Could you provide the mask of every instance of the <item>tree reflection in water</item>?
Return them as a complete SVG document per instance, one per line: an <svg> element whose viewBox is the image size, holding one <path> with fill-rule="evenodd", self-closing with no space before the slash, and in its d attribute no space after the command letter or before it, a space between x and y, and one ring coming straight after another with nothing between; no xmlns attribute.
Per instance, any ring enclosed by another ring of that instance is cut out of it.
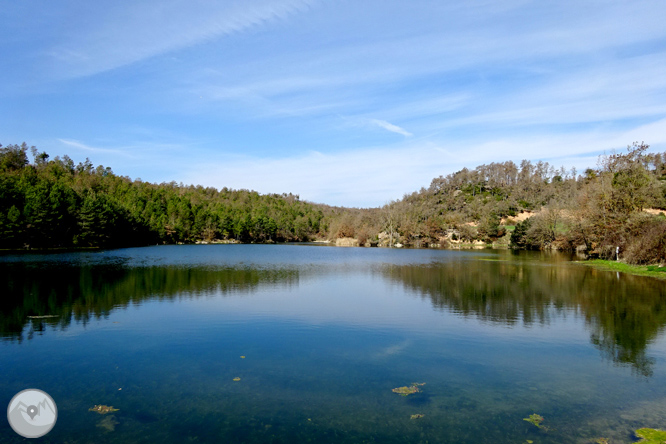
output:
<svg viewBox="0 0 666 444"><path fill-rule="evenodd" d="M636 374L650 377L654 361L646 353L647 346L660 334L666 324L666 289L663 282L654 279L604 272L564 262L524 260L524 256L515 256L507 252L499 256L500 260L467 259L423 264L386 264L373 268L382 276L430 299L435 309L506 325L548 324L554 318L573 312L583 317L590 332L592 344L600 350L603 357L618 365L629 365ZM73 321L85 324L92 318L104 318L115 308L128 306L149 299L168 300L218 294L252 294L263 286L296 285L309 271L295 267L257 267L243 266L209 267L163 266L125 267L122 263L73 266L43 262L9 262L0 267L0 313L0 335L4 340L21 341L43 331L46 325L64 330ZM58 315L53 318L32 318L47 315Z"/></svg>
<svg viewBox="0 0 666 444"><path fill-rule="evenodd" d="M548 324L552 317L562 316L573 311L583 316L591 333L591 343L600 350L603 357L618 365L629 365L636 374L648 377L652 375L653 359L646 355L647 346L663 331L666 321L666 286L659 280L600 271L571 264L535 263L495 260L477 260L424 265L403 265L387 267L383 271L387 277L429 297L434 307L459 314L508 325L523 324Z"/></svg>

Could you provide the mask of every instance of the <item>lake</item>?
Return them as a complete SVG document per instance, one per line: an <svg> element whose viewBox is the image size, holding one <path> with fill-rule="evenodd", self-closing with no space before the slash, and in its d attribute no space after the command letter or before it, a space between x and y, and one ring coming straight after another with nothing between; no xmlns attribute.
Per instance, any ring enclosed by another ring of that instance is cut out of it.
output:
<svg viewBox="0 0 666 444"><path fill-rule="evenodd" d="M666 284L655 279L594 270L558 254L489 250L467 251L342 248L308 245L177 245L89 252L41 254L3 254L0 259L0 398L6 405L17 392L33 387L48 392L58 406L56 427L39 442L50 443L521 443L589 443L602 436L614 443L634 442L633 430L641 427L666 428ZM0 422L0 443L25 442L4 420ZM119 410L104 415L88 410L98 404ZM541 427L524 420L535 413L544 417ZM392 390L401 387L417 392L404 396Z"/></svg>

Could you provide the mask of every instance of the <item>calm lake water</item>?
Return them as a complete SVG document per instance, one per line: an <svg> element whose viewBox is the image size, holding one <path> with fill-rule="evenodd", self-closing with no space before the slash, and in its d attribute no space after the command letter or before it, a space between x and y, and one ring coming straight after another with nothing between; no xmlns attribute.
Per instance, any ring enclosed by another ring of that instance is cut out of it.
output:
<svg viewBox="0 0 666 444"><path fill-rule="evenodd" d="M602 436L614 443L633 443L633 430L641 427L666 428L666 284L659 280L598 271L568 261L562 256L530 252L403 250L323 247L302 245L194 245L166 246L84 253L3 255L0 261L0 400L6 404L20 389L37 388L48 392L58 405L58 423L40 443L387 443L588 443ZM0 423L0 443L24 442L3 419ZM402 397L391 389L424 382L419 392ZM120 410L103 416L87 410L100 403ZM545 418L542 429L523 420L535 412ZM42 320L27 316L57 315Z"/></svg>

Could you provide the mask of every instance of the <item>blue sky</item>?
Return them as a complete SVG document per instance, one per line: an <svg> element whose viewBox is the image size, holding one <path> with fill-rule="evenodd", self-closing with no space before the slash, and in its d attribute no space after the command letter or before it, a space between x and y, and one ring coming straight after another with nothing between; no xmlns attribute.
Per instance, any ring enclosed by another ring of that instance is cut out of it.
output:
<svg viewBox="0 0 666 444"><path fill-rule="evenodd" d="M349 206L378 206L429 184L433 177L495 161L543 160L565 168L595 166L599 153L620 150L635 141L645 141L656 151L666 151L666 3L662 1L459 1L189 0L99 1L61 0L0 0L0 60L0 144L28 142L53 156L67 154L77 162L89 157L94 164L110 165L117 174L154 182L179 182L271 192L292 192L310 201Z"/></svg>

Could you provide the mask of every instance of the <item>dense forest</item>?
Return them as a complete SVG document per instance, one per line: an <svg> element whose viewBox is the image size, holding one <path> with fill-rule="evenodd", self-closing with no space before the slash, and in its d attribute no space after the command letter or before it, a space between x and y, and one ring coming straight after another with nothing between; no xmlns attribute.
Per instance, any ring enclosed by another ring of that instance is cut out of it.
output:
<svg viewBox="0 0 666 444"><path fill-rule="evenodd" d="M295 195L262 195L251 191L208 188L171 183L153 184L116 175L109 167L95 166L88 160L77 165L67 156L50 160L47 153L39 153L32 147L34 162L28 163L28 145L0 147L0 248L107 247L232 239L243 242L299 241L307 239L326 229L321 223L324 214L317 206L301 201Z"/></svg>
<svg viewBox="0 0 666 444"><path fill-rule="evenodd" d="M580 174L575 170L557 169L547 163L524 160L518 165L511 161L483 165L435 178L428 187L378 208L363 209L334 207L302 201L295 194L262 194L252 191L208 188L174 183L152 184L117 175L109 167L95 166L88 160L77 164L67 156L52 158L47 154L25 144L0 147L0 248L36 248L113 247L162 243L214 242L218 241L267 242L330 240L342 245L436 247L458 247L474 245L504 245L519 248L576 250L591 256L612 258L619 246L624 261L641 264L666 262L666 217L660 210L666 210L666 153L649 153L646 143L634 143L626 152L600 156L597 168L589 168Z"/></svg>

